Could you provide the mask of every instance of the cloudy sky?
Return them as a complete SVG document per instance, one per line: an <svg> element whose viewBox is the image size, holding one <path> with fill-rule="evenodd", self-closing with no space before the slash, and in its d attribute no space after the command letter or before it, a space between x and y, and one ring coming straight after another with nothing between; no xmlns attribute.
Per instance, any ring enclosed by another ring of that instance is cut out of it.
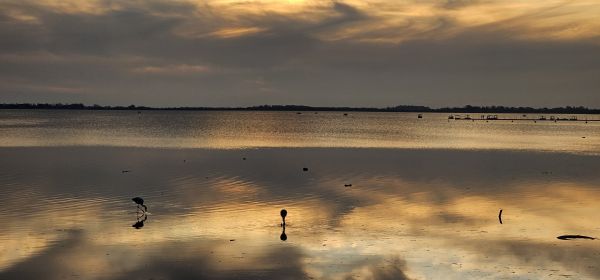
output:
<svg viewBox="0 0 600 280"><path fill-rule="evenodd" d="M563 1L559 0L361 0L335 1L275 0L0 0L0 102L82 102L86 104L172 106L244 106L266 104L299 104L323 106L387 106L405 104L434 106L487 105L561 106L566 105L600 106L600 0Z"/></svg>

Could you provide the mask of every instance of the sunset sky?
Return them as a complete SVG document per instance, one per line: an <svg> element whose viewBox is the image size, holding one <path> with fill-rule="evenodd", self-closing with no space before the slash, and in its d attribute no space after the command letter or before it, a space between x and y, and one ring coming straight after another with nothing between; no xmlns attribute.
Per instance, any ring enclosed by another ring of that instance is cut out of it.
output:
<svg viewBox="0 0 600 280"><path fill-rule="evenodd" d="M392 106L402 104L425 105L434 107L472 105L555 106L578 105L600 108L600 1L512 0L497 1L473 0L421 1L417 0L315 1L293 0L183 0L179 1L91 0L0 0L0 103L25 102L82 102L87 104L169 106L248 106L266 104L299 104L319 106Z"/></svg>

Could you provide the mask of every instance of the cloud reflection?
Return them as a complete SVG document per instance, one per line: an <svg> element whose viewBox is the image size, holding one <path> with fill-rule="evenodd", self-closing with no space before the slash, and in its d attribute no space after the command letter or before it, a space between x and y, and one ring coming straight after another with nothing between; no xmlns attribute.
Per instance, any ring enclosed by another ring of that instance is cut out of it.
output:
<svg viewBox="0 0 600 280"><path fill-rule="evenodd" d="M440 273L458 279L488 276L503 277L510 275L496 270L498 266L513 266L517 275L542 275L552 269L579 276L597 275L595 251L598 247L592 242L584 248L576 245L583 241L564 242L554 238L561 234L592 235L597 228L592 217L600 210L596 208L598 178L595 174L598 157L572 154L489 151L338 149L181 150L97 148L44 148L0 149L1 182L6 188L1 199L13 203L0 203L1 219L0 236L4 244L0 278L34 279L46 274L48 280L69 274L112 279L138 277L231 279L241 275L270 278L386 279L436 278ZM138 231L130 229L134 216L129 199L132 194L143 195L152 212L152 225ZM283 206L288 210L286 232L290 239L281 243L280 210ZM35 207L22 202L32 199L46 202ZM16 257L13 252L27 247L36 248ZM503 208L503 226L497 223L498 208ZM28 193L11 192L26 186ZM570 251L565 258L553 257ZM302 166L309 166L309 172L302 172ZM133 172L120 173L124 167ZM350 180L353 187L343 187ZM23 240L24 235L36 237Z"/></svg>

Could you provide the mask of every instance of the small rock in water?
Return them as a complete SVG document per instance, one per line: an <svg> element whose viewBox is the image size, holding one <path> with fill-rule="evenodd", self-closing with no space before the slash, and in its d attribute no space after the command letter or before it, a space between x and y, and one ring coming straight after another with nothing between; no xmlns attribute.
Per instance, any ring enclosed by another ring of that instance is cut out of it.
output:
<svg viewBox="0 0 600 280"><path fill-rule="evenodd" d="M303 170L304 171L308 171L308 168L304 167Z"/></svg>
<svg viewBox="0 0 600 280"><path fill-rule="evenodd" d="M351 187L353 185L351 184L346 184L343 186L347 187Z"/></svg>

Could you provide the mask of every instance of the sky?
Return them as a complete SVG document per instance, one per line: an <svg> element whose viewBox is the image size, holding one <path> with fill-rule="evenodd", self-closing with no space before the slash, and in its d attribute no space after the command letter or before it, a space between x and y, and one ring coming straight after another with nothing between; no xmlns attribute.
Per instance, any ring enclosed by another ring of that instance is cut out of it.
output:
<svg viewBox="0 0 600 280"><path fill-rule="evenodd" d="M403 104L432 106L493 105L547 107L572 105L600 108L600 0L507 0L497 1L475 0L353 0L342 1L272 0L0 0L0 103L26 102L39 103L78 103L107 105L186 106L249 106L267 104L297 104L317 106L358 106L383 107Z"/></svg>

